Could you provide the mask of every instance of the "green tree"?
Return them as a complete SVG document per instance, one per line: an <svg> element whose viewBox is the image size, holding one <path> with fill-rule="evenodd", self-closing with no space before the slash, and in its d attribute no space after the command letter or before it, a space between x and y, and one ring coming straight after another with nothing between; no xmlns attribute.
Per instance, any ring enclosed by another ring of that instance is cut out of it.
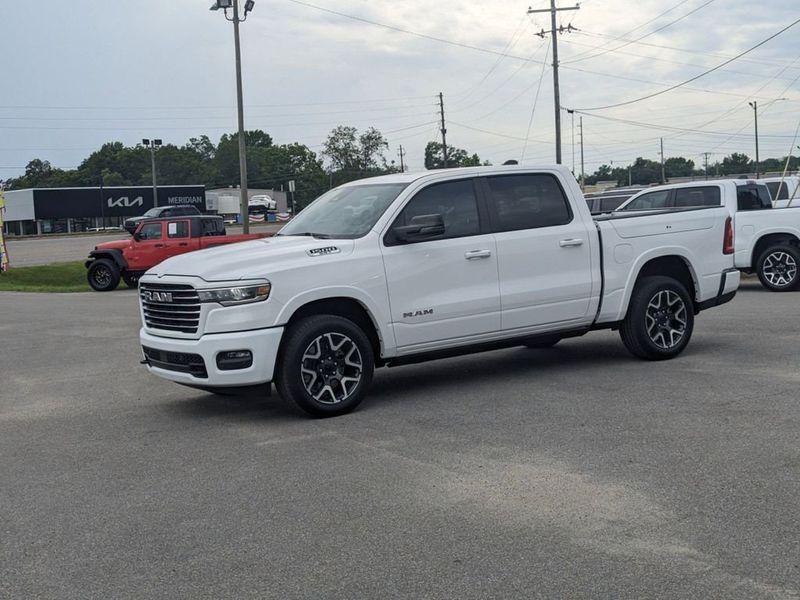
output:
<svg viewBox="0 0 800 600"><path fill-rule="evenodd" d="M683 157L671 157L665 160L665 171L667 179L674 177L690 177L694 174L695 164L694 162Z"/></svg>
<svg viewBox="0 0 800 600"><path fill-rule="evenodd" d="M481 161L480 157L476 154L469 155L466 150L452 146L448 146L448 155L447 168L489 165L488 161ZM431 141L426 144L424 155L425 157L425 167L430 170L445 168L443 145L439 142Z"/></svg>
<svg viewBox="0 0 800 600"><path fill-rule="evenodd" d="M752 163L747 155L742 153L732 153L732 154L724 158L720 166L720 172L722 175L745 174L750 172Z"/></svg>

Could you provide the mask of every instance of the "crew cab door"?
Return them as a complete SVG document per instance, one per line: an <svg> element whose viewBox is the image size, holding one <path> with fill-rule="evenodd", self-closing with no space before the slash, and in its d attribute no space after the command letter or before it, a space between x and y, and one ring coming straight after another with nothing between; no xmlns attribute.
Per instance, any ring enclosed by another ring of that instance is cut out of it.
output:
<svg viewBox="0 0 800 600"><path fill-rule="evenodd" d="M167 222L167 227L164 251L162 260L180 254L199 248L199 239L191 237L191 221L188 219L176 219Z"/></svg>
<svg viewBox="0 0 800 600"><path fill-rule="evenodd" d="M143 224L136 233L136 237L133 246L133 254L132 259L128 259L128 266L129 270L136 271L145 270L157 264L163 260L164 239L163 232L163 222L153 222Z"/></svg>
<svg viewBox="0 0 800 600"><path fill-rule="evenodd" d="M589 311L592 294L591 244L588 236L597 234L573 211L557 176L546 173L489 176L482 180L496 237L503 331L551 325L555 327L579 326L592 321Z"/></svg>
<svg viewBox="0 0 800 600"><path fill-rule="evenodd" d="M402 351L422 350L451 345L459 339L500 331L500 306L495 238L488 230L488 215L476 189L477 181L471 178L435 183L424 188L410 199L384 235L382 249L390 302L391 319L398 348ZM413 217L441 215L444 223L444 233L433 237L403 240L397 238L393 229L411 224Z"/></svg>

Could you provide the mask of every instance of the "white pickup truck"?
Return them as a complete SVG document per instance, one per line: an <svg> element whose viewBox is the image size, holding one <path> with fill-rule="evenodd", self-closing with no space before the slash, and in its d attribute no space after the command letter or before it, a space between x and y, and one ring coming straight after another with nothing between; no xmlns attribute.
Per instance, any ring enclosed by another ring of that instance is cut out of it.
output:
<svg viewBox="0 0 800 600"><path fill-rule="evenodd" d="M479 167L385 176L349 183L324 194L273 237L173 257L150 270L140 279L143 359L151 373L179 383L220 393L274 382L280 394L314 416L331 416L351 410L365 397L376 366L392 366L451 355L516 345L545 347L595 329L618 328L625 346L637 357L655 360L675 357L688 345L698 311L730 301L736 292L740 276L733 266L732 232L727 211L721 207L593 219L574 177L565 168Z"/></svg>
<svg viewBox="0 0 800 600"><path fill-rule="evenodd" d="M787 199L772 202L768 185L773 180L727 180L705 181L660 186L643 191L632 197L616 210L621 213L660 210L678 210L694 207L725 206L734 222L735 240L735 266L744 272L757 274L763 286L772 291L790 291L800 287L800 199L789 208ZM789 190L793 192L795 183L793 179L786 180L781 190L783 196Z"/></svg>

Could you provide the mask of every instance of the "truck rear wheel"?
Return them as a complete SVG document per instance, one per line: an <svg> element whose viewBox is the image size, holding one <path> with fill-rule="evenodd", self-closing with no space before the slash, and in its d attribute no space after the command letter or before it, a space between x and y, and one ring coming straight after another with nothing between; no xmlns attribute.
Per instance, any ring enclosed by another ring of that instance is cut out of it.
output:
<svg viewBox="0 0 800 600"><path fill-rule="evenodd" d="M637 357L649 360L663 360L672 358L680 354L689 342L693 331L694 319L694 311L691 298L685 287L675 279L663 276L649 276L643 278L636 284L630 302L627 315L620 328L621 339L628 350Z"/></svg>
<svg viewBox="0 0 800 600"><path fill-rule="evenodd" d="M90 286L96 291L112 291L119 285L120 279L120 270L114 262L108 259L95 259L90 265L87 272L87 279Z"/></svg>
<svg viewBox="0 0 800 600"><path fill-rule="evenodd" d="M791 291L797 289L800 284L800 251L794 246L787 244L781 244L766 249L757 260L756 269L759 279L764 287L771 291Z"/></svg>
<svg viewBox="0 0 800 600"><path fill-rule="evenodd" d="M371 382L374 370L374 356L372 346L367 336L359 326L346 318L330 315L318 315L306 318L290 326L286 333L276 370L276 388L283 399L293 401L304 411L315 417L326 417L344 414L354 409L363 399Z"/></svg>

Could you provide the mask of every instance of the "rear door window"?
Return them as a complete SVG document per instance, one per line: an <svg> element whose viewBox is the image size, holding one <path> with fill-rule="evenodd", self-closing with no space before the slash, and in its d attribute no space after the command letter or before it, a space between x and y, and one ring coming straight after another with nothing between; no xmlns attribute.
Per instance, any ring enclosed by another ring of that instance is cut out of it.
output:
<svg viewBox="0 0 800 600"><path fill-rule="evenodd" d="M551 174L526 174L524 175L504 175L485 178L492 198L490 204L493 209L495 221L495 230L502 232L563 225L572 221L573 215L567 199L557 179Z"/></svg>
<svg viewBox="0 0 800 600"><path fill-rule="evenodd" d="M628 204L624 209L625 211L652 210L666 209L669 205L670 190L658 190L643 194Z"/></svg>
<svg viewBox="0 0 800 600"><path fill-rule="evenodd" d="M189 237L189 220L182 220L180 221L172 221L168 222L168 238L171 239L184 238Z"/></svg>
<svg viewBox="0 0 800 600"><path fill-rule="evenodd" d="M784 200L789 198L787 182L771 182L766 184L766 185L770 192L772 200Z"/></svg>
<svg viewBox="0 0 800 600"><path fill-rule="evenodd" d="M752 185L746 185L738 186L737 196L738 210L744 211L749 210L758 210L767 209L772 207L769 191L765 185L750 184Z"/></svg>
<svg viewBox="0 0 800 600"><path fill-rule="evenodd" d="M720 189L715 186L709 186L707 187L700 187L680 188L675 191L675 195L674 206L678 208L714 206L721 206L721 198Z"/></svg>

